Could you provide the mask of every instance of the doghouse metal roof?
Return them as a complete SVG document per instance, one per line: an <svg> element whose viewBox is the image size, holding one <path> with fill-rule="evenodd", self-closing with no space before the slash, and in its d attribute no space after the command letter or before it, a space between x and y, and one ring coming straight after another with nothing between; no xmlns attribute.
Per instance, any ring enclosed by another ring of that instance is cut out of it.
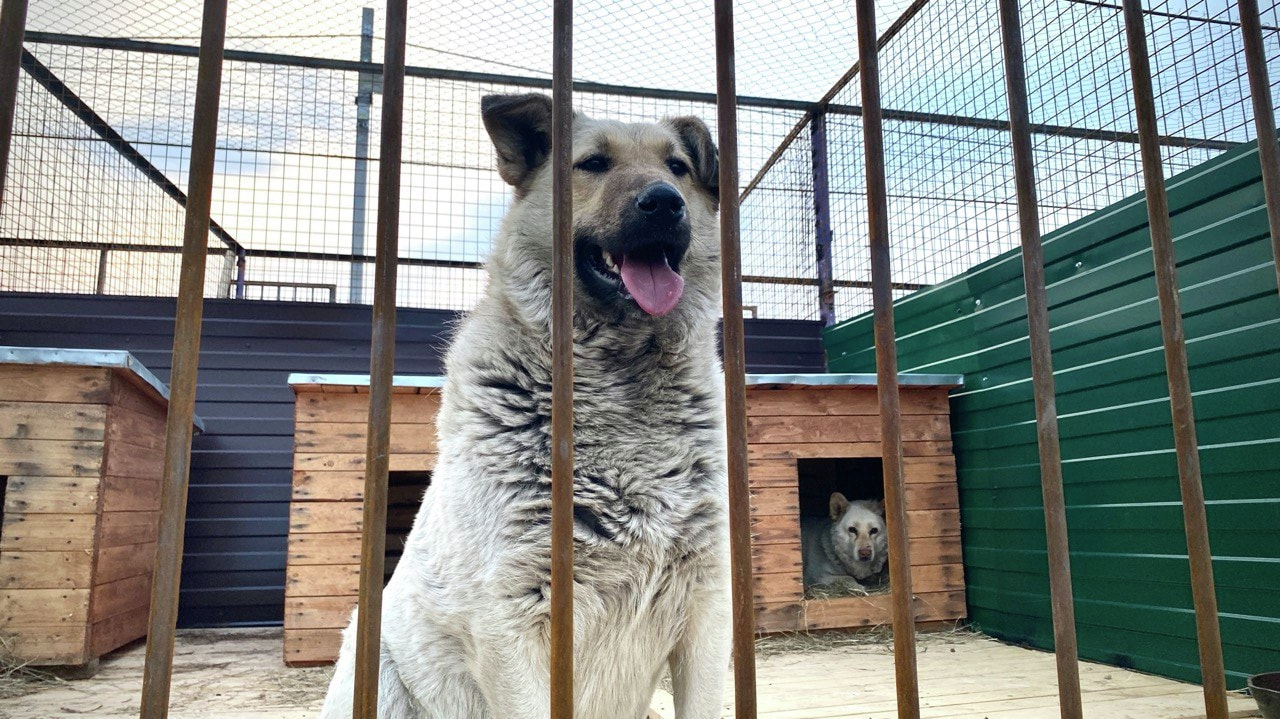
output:
<svg viewBox="0 0 1280 719"><path fill-rule="evenodd" d="M161 396L165 401L169 402L169 391L167 386L128 351L116 350L49 348L31 347L0 346L0 364L10 364L44 366L70 366L116 368L131 373ZM204 423L198 415L192 421L197 430L201 432L205 430Z"/></svg>

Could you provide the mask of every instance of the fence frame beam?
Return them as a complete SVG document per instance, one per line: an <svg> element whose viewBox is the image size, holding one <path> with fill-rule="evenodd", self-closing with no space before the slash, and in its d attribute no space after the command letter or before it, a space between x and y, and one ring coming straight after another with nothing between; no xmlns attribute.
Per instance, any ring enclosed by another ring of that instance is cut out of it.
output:
<svg viewBox="0 0 1280 719"><path fill-rule="evenodd" d="M1280 158L1277 151L1277 139L1273 104L1257 0L1238 0L1241 33L1251 92L1260 166L1263 182L1270 237L1277 278L1277 290L1280 291Z"/></svg>

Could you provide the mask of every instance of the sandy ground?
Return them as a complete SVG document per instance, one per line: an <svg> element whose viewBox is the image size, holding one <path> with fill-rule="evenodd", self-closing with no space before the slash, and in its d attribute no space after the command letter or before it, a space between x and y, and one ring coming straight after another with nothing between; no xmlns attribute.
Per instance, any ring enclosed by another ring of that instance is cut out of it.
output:
<svg viewBox="0 0 1280 719"><path fill-rule="evenodd" d="M331 668L292 669L283 665L281 629L180 630L176 642L170 716L174 719L310 719L317 715ZM890 719L895 716L893 656L885 634L824 633L762 640L757 646L759 716L763 719ZM1007 645L966 631L920 635L917 655L923 716L932 719L1058 719L1053 655ZM144 648L139 642L110 655L92 679L73 681L40 678L0 677L0 719L96 718L119 719L138 716ZM1192 719L1204 716L1200 687L1106 666L1080 663L1085 715L1099 719ZM1252 700L1234 693L1230 698L1231 718L1257 717ZM660 718L674 717L670 695L660 690L652 703ZM724 695L727 703L734 696L730 686ZM726 703L724 716L734 716Z"/></svg>

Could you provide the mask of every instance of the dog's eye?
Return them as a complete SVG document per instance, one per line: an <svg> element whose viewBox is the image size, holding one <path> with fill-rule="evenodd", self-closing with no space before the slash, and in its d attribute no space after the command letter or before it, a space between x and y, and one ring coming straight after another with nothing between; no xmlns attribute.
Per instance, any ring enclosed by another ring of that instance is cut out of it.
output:
<svg viewBox="0 0 1280 719"><path fill-rule="evenodd" d="M849 527L848 530L850 533L856 536L858 533L858 531L856 527Z"/></svg>
<svg viewBox="0 0 1280 719"><path fill-rule="evenodd" d="M603 173L609 170L611 165L611 161L607 156L598 154L589 156L575 165L576 168L591 173Z"/></svg>
<svg viewBox="0 0 1280 719"><path fill-rule="evenodd" d="M685 162L677 158L672 158L667 161L667 165L669 169L675 176L680 177L689 173L689 167Z"/></svg>
<svg viewBox="0 0 1280 719"><path fill-rule="evenodd" d="M878 534L879 530L878 528L874 527L869 530L869 534L874 535Z"/></svg>

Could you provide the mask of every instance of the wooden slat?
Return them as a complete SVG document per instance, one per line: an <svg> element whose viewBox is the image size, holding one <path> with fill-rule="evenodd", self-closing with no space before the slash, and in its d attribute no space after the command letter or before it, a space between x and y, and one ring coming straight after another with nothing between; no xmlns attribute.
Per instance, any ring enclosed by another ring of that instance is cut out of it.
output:
<svg viewBox="0 0 1280 719"><path fill-rule="evenodd" d="M803 565L801 551L801 544L799 540L769 544L753 544L753 563L754 571L758 573L769 573L799 571Z"/></svg>
<svg viewBox="0 0 1280 719"><path fill-rule="evenodd" d="M97 566L94 576L95 583L100 585L106 583L150 573L155 554L155 542L130 544L99 548Z"/></svg>
<svg viewBox="0 0 1280 719"><path fill-rule="evenodd" d="M158 418L162 421L166 418L168 404L155 389L130 372L115 368L112 372L112 380L110 390L110 403L117 408L124 408L145 415Z"/></svg>
<svg viewBox="0 0 1280 719"><path fill-rule="evenodd" d="M363 471L366 455L353 453L296 453L294 460L294 470L311 471ZM434 469L437 454L392 454L389 459L389 471L430 471Z"/></svg>
<svg viewBox="0 0 1280 719"><path fill-rule="evenodd" d="M158 534L158 511L142 511L140 512L105 512L100 516L101 530L99 537L99 552L102 548L133 544L143 544L155 542Z"/></svg>
<svg viewBox="0 0 1280 719"><path fill-rule="evenodd" d="M953 482L918 483L905 484L905 498L907 509L958 509L959 504L958 493L958 486Z"/></svg>
<svg viewBox="0 0 1280 719"><path fill-rule="evenodd" d="M368 416L369 394L334 394L307 392L298 394L295 405L295 419L299 426L311 422L352 422ZM440 400L438 395L397 395L392 402L392 424L433 424Z"/></svg>
<svg viewBox="0 0 1280 719"><path fill-rule="evenodd" d="M804 590L801 574L795 570L790 572L761 574L753 572L754 592L754 599L756 604L777 602L798 601L803 598Z"/></svg>
<svg viewBox="0 0 1280 719"><path fill-rule="evenodd" d="M838 391L806 389L778 390L753 390L749 388L747 394L747 416L848 416L853 415L878 416L879 408L875 387ZM949 404L946 389L934 389L912 390L904 387L901 395L902 411L903 415L937 415L949 413Z"/></svg>
<svg viewBox="0 0 1280 719"><path fill-rule="evenodd" d="M794 486L798 481L797 463L795 459L753 459L748 462L748 481L750 487L783 486Z"/></svg>
<svg viewBox="0 0 1280 719"><path fill-rule="evenodd" d="M961 531L959 509L940 509L918 510L907 509L907 513L909 532L911 539L946 536L959 536Z"/></svg>
<svg viewBox="0 0 1280 719"><path fill-rule="evenodd" d="M145 479L159 481L163 472L164 452L163 448L149 448L131 444L118 440L107 445L103 470L104 474L120 477Z"/></svg>
<svg viewBox="0 0 1280 719"><path fill-rule="evenodd" d="M841 417L837 422L828 417L814 416L783 416L750 417L747 424L748 441L753 444L835 443L878 442L880 435L880 421L878 415ZM947 415L931 415L904 416L901 425L903 441L950 441L949 421Z"/></svg>
<svg viewBox="0 0 1280 719"><path fill-rule="evenodd" d="M882 594L866 597L848 597L805 600L806 627L811 630L835 628L850 628L889 625L892 620L891 595ZM912 607L916 622L961 619L966 615L964 592L917 592L913 598Z"/></svg>
<svg viewBox="0 0 1280 719"><path fill-rule="evenodd" d="M0 539L0 551L59 551L84 550L92 546L96 522L94 515L74 514L48 514L18 515L6 514L3 521L3 533Z"/></svg>
<svg viewBox="0 0 1280 719"><path fill-rule="evenodd" d="M285 608L284 622L287 629L345 628L350 621L357 602L356 595L323 597L316 596L302 597L286 597Z"/></svg>
<svg viewBox="0 0 1280 719"><path fill-rule="evenodd" d="M765 515L752 518L751 527L752 545L764 545L780 543L794 543L799 541L800 535L800 527L797 515Z"/></svg>
<svg viewBox="0 0 1280 719"><path fill-rule="evenodd" d="M956 468L954 456L947 455L945 456L904 457L903 463L904 471L904 480L907 484L918 483L947 482L956 483Z"/></svg>
<svg viewBox="0 0 1280 719"><path fill-rule="evenodd" d="M962 553L961 540L959 534L948 536L924 537L910 537L909 542L909 552L913 566L920 566L926 564L957 564L962 562Z"/></svg>
<svg viewBox="0 0 1280 719"><path fill-rule="evenodd" d="M963 564L957 562L942 564L916 564L916 557L912 554L912 588L914 592L919 593L964 591L964 577Z"/></svg>
<svg viewBox="0 0 1280 719"><path fill-rule="evenodd" d="M760 488L752 488L750 492L752 513L759 516L775 514L797 516L799 512L798 486L794 484L788 486Z"/></svg>
<svg viewBox="0 0 1280 719"><path fill-rule="evenodd" d="M133 477L123 477L108 475L103 478L100 487L103 511L142 511L159 509L161 488L159 480Z"/></svg>
<svg viewBox="0 0 1280 719"><path fill-rule="evenodd" d="M82 665L90 659L87 650L87 626L71 624L36 627L24 627L21 632L11 636L11 650L14 658L38 666L61 665Z"/></svg>
<svg viewBox="0 0 1280 719"><path fill-rule="evenodd" d="M297 565L287 568L285 589L287 597L338 596L357 596L359 584L359 563L350 565Z"/></svg>
<svg viewBox="0 0 1280 719"><path fill-rule="evenodd" d="M3 509L6 514L93 514L98 510L99 480L95 477L33 477L11 476L8 480Z"/></svg>
<svg viewBox="0 0 1280 719"><path fill-rule="evenodd" d="M161 452L164 450L165 421L162 415L158 417L125 407L111 406L106 419L105 435L108 442L123 442L136 446Z"/></svg>
<svg viewBox="0 0 1280 719"><path fill-rule="evenodd" d="M336 658L342 641L340 629L291 629L284 633L284 660L288 665L301 666L333 662Z"/></svg>
<svg viewBox="0 0 1280 719"><path fill-rule="evenodd" d="M327 471L293 470L293 488L292 497L294 501L307 501L322 500L327 501L360 500L363 496L364 473L360 471Z"/></svg>
<svg viewBox="0 0 1280 719"><path fill-rule="evenodd" d="M753 460L767 460L811 458L855 458L868 457L879 458L881 454L880 442L876 441L863 442L804 442L789 444L751 444L748 448L749 458ZM952 445L949 441L903 441L904 457L920 457L947 456L952 454Z"/></svg>
<svg viewBox="0 0 1280 719"><path fill-rule="evenodd" d="M90 645L92 656L102 656L134 640L147 636L148 603L95 622L90 630Z"/></svg>
<svg viewBox="0 0 1280 719"><path fill-rule="evenodd" d="M354 532L325 534L306 534L290 533L288 540L288 556L287 561L290 568L296 565L333 565L358 563L360 551L360 534Z"/></svg>
<svg viewBox="0 0 1280 719"><path fill-rule="evenodd" d="M6 550L0 553L0 590L22 588L36 589L73 588L88 588L92 579L92 554L86 550L66 551L20 551Z"/></svg>
<svg viewBox="0 0 1280 719"><path fill-rule="evenodd" d="M23 627L70 625L86 626L89 608L89 588L76 589L11 589L0 591L0 629L16 630Z"/></svg>
<svg viewBox="0 0 1280 719"><path fill-rule="evenodd" d="M363 450L367 442L366 436L367 422L343 422L313 423L309 422L296 425L294 445L297 452L356 453ZM419 454L431 454L437 452L435 432L419 424L401 424L392 426L390 451L394 453Z"/></svg>
<svg viewBox="0 0 1280 719"><path fill-rule="evenodd" d="M0 401L103 404L109 403L111 397L108 370L104 368L88 368L49 366L4 365L0 367Z"/></svg>
<svg viewBox="0 0 1280 719"><path fill-rule="evenodd" d="M771 633L804 631L806 628L804 603L799 601L757 604L755 608L756 628L758 633Z"/></svg>
<svg viewBox="0 0 1280 719"><path fill-rule="evenodd" d="M46 440L0 439L0 475L41 476L98 476L102 467L103 442L85 442L69 440Z"/></svg>
<svg viewBox="0 0 1280 719"><path fill-rule="evenodd" d="M364 502L356 501L345 502L295 502L290 505L290 534L361 532L363 524L362 514Z"/></svg>
<svg viewBox="0 0 1280 719"><path fill-rule="evenodd" d="M104 437L104 430L107 411L104 405L96 404L37 402L18 402L6 401L0 403L0 438L11 439L101 441Z"/></svg>
<svg viewBox="0 0 1280 719"><path fill-rule="evenodd" d="M148 607L151 588L151 574L147 573L95 585L92 612L92 620L96 622L141 607Z"/></svg>

